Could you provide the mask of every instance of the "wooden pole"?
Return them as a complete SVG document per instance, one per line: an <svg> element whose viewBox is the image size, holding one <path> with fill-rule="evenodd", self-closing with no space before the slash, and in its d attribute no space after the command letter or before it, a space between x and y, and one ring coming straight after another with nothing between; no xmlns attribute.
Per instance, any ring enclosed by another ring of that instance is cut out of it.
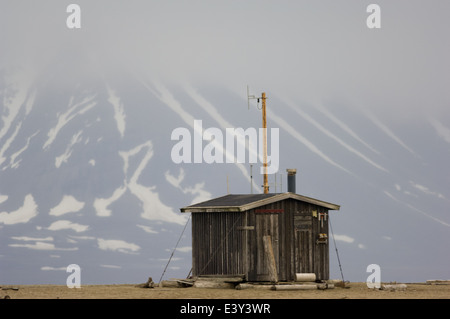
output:
<svg viewBox="0 0 450 319"><path fill-rule="evenodd" d="M239 283L235 288L235 289L240 290L248 289L267 290L273 290L274 285L270 284L271 285L265 284L259 284L243 283Z"/></svg>
<svg viewBox="0 0 450 319"><path fill-rule="evenodd" d="M263 185L265 194L269 193L268 179L267 172L267 132L266 111L266 95L264 91L262 94L262 110L263 140L263 157L264 177L264 181Z"/></svg>
<svg viewBox="0 0 450 319"><path fill-rule="evenodd" d="M294 284L290 285L274 285L273 288L274 286L273 290L281 291L284 290L314 290L318 289L317 284Z"/></svg>
<svg viewBox="0 0 450 319"><path fill-rule="evenodd" d="M269 272L270 281L276 283L278 282L278 277L276 263L274 254L273 250L271 236L269 235L265 235L267 236L263 236L264 248L265 253L267 257L268 268Z"/></svg>

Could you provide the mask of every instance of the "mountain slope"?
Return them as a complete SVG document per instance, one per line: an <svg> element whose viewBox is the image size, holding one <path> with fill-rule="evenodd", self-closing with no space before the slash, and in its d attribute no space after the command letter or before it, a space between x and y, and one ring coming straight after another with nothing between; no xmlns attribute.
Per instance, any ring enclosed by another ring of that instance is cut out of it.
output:
<svg viewBox="0 0 450 319"><path fill-rule="evenodd" d="M225 194L228 188L231 193L261 192L262 176L258 173L260 162L253 165L253 186L250 185L250 163L176 164L171 159L172 147L178 142L171 139L171 133L177 128L185 128L194 134L194 120L202 120L204 129L212 127L224 131L227 127L260 128L261 114L254 104L248 111L245 92L235 92L213 85L198 87L188 83L175 84L126 72L98 73L94 70L87 75L61 63L29 82L22 79L19 71L3 72L1 78L0 175L1 283L65 283L67 265L75 263L82 267L82 283L119 283L140 282L150 276L158 280L189 216L179 213L179 207ZM383 280L418 281L447 275L449 261L444 245L449 241L448 178L444 173L450 152L441 127L425 118L419 127L390 121L338 100L317 104L268 92L268 127L280 129L279 153L280 169L275 183L275 175L270 175L271 191L286 191L285 168L298 168L297 192L341 205L341 212L331 212L330 216L346 280L364 281L368 275L365 268L374 262L381 265ZM186 277L190 268L190 231L188 226L166 274L171 277ZM331 277L341 277L331 245ZM276 145L271 145L270 151L276 151Z"/></svg>

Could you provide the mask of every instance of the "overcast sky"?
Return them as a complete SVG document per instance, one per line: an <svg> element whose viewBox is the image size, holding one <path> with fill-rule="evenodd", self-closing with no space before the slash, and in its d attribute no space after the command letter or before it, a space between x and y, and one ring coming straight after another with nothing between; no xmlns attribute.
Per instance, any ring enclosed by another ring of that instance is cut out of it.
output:
<svg viewBox="0 0 450 319"><path fill-rule="evenodd" d="M375 112L389 112L394 119L400 121L413 121L431 113L435 116L448 115L449 91L445 88L449 81L450 68L448 60L450 45L445 35L448 30L447 16L450 6L449 1L377 1L381 9L381 29L369 29L366 24L368 1L77 1L81 8L81 29L68 29L66 25L68 1L2 1L0 13L0 29L1 65L6 66L27 62L29 67L40 67L51 62L53 57L62 50L67 50L67 63L71 62L70 51L83 50L97 65L100 61L107 67L125 67L173 81L184 81L205 83L216 82L240 91L248 84L256 90L264 90L280 96L295 94L305 100L324 100L339 97L358 107L376 108Z"/></svg>

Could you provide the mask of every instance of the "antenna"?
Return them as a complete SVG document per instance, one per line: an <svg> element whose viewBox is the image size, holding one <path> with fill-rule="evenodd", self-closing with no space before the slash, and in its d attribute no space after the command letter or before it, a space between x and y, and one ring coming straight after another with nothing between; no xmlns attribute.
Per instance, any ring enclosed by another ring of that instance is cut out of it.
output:
<svg viewBox="0 0 450 319"><path fill-rule="evenodd" d="M248 109L250 109L250 99L256 99L255 95L250 95L249 92L249 87L247 84L247 91L248 105Z"/></svg>
<svg viewBox="0 0 450 319"><path fill-rule="evenodd" d="M252 170L253 166L254 165L250 164L250 182L251 194L253 194L253 175Z"/></svg>
<svg viewBox="0 0 450 319"><path fill-rule="evenodd" d="M264 192L266 195L269 191L268 179L267 170L267 135L266 112L266 100L267 98L265 92L262 93L261 97L255 97L254 95L250 95L249 92L249 88L247 84L248 109L249 107L250 109L250 99L257 99L257 104L261 98L262 102L262 114L263 136L263 156L264 178L264 182L263 184ZM259 109L258 105L257 108Z"/></svg>
<svg viewBox="0 0 450 319"><path fill-rule="evenodd" d="M281 187L281 191L280 191L282 194L282 174L275 173L274 175L273 173L274 177L274 183L270 183L270 185L272 185L275 187L274 190L276 194L278 189L277 187ZM280 182L277 182L277 175L281 176L280 177Z"/></svg>
<svg viewBox="0 0 450 319"><path fill-rule="evenodd" d="M250 109L250 100L252 99L256 99L257 101L257 109L261 110L258 105L259 105L260 99L262 99L262 97L257 97L254 95L250 95L249 91L249 87L247 84L247 91L248 105L248 109Z"/></svg>

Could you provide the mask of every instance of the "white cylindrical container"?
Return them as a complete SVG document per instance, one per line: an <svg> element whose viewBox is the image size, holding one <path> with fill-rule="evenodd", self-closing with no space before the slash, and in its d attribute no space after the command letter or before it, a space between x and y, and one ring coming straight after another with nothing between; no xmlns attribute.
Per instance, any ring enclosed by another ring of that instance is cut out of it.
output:
<svg viewBox="0 0 450 319"><path fill-rule="evenodd" d="M316 280L316 276L315 273L296 273L296 281L305 282L314 282Z"/></svg>

